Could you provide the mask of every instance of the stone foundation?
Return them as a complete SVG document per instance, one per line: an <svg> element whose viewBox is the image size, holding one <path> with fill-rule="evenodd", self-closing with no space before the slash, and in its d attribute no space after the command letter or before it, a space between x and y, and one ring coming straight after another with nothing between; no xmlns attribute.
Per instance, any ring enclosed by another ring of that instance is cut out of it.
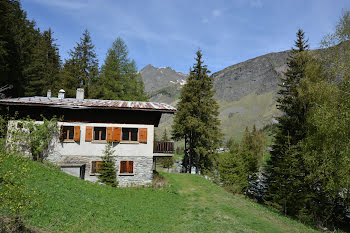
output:
<svg viewBox="0 0 350 233"><path fill-rule="evenodd" d="M118 156L115 161L117 173L117 180L119 183L119 187L128 187L137 186L148 185L152 183L153 166L153 158L144 156ZM73 156L62 156L60 163L56 160L50 161L57 163L58 165L69 164L73 165L74 164L86 164L85 171L85 175L84 179L93 182L97 182L98 178L96 174L91 174L92 168L92 161L101 161L101 156L92 157L94 156L80 156L77 155ZM120 175L119 172L120 161L133 161L133 174L124 174Z"/></svg>

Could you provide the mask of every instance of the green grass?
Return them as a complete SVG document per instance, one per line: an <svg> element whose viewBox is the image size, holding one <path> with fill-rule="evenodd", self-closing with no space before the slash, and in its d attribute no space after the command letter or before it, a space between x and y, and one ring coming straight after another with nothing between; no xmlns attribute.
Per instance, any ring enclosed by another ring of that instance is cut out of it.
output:
<svg viewBox="0 0 350 233"><path fill-rule="evenodd" d="M187 174L162 174L169 180L169 186L163 189L143 188L112 188L88 182L65 174L59 171L50 169L37 162L30 162L30 178L26 181L30 187L38 191L37 198L39 202L37 206L29 211L24 219L26 224L51 232L313 232L314 230L298 222L283 216L267 208L240 196L235 196L227 192L222 188L199 176ZM7 163L7 168L12 167L11 163Z"/></svg>

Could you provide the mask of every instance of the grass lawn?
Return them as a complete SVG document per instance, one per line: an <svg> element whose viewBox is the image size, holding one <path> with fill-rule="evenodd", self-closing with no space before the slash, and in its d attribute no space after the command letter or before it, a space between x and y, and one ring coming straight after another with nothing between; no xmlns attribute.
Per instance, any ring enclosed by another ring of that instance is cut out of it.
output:
<svg viewBox="0 0 350 233"><path fill-rule="evenodd" d="M65 174L59 171L50 169L37 162L30 162L30 177L26 182L39 193L36 197L38 205L26 213L25 223L48 232L316 232L310 228L298 222L278 214L241 196L235 196L200 176L187 174L163 174L169 181L169 186L163 189L143 188L113 188L88 182ZM5 161L7 169L11 167L11 161ZM4 211L0 209L0 213L4 215Z"/></svg>

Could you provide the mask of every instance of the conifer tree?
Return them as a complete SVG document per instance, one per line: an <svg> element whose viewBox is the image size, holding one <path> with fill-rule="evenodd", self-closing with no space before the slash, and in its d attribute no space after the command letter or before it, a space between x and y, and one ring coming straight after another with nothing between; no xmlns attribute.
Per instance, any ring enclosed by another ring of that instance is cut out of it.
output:
<svg viewBox="0 0 350 233"><path fill-rule="evenodd" d="M7 85L13 87L8 89L3 94L9 97L17 97L25 95L25 87L28 82L26 70L31 70L33 49L35 48L36 42L40 35L37 29L35 29L35 22L28 20L26 12L22 10L20 2L15 0L2 0L0 3L0 75L0 88Z"/></svg>
<svg viewBox="0 0 350 233"><path fill-rule="evenodd" d="M131 100L137 100L142 101L149 100L144 92L144 87L143 82L140 76L137 71L136 65L134 60L130 60L128 56L128 49L126 45L122 39L119 36L113 43L111 48L107 51L107 56L101 69L101 73L99 78L94 87L94 91L92 94L94 98L103 99Z"/></svg>
<svg viewBox="0 0 350 233"><path fill-rule="evenodd" d="M165 128L163 133L162 140L162 141L167 142L165 141L169 141L168 134L166 128Z"/></svg>
<svg viewBox="0 0 350 233"><path fill-rule="evenodd" d="M76 89L79 88L84 88L86 98L90 98L90 86L96 81L98 73L98 62L91 39L90 34L87 29L85 30L82 37L79 42L74 49L69 51L70 58L66 60L63 68L61 76L62 88L65 90L67 97L75 97Z"/></svg>
<svg viewBox="0 0 350 233"><path fill-rule="evenodd" d="M283 115L277 118L278 122L271 158L268 164L267 174L268 180L268 194L266 198L270 204L276 207L286 214L293 215L297 215L302 206L303 201L305 197L306 188L304 184L305 173L305 169L303 160L298 143L306 137L305 130L306 115L308 108L308 104L299 98L298 90L299 84L301 79L305 78L305 71L308 59L307 52L309 46L302 30L300 28L297 33L297 39L295 42L295 50L293 47L291 56L288 60L288 69L285 76L282 80L281 89L278 93L277 104Z"/></svg>
<svg viewBox="0 0 350 233"><path fill-rule="evenodd" d="M212 163L211 156L219 146L221 139L221 133L219 128L220 122L218 119L218 105L214 98L213 83L213 79L207 74L211 71L207 70L207 66L203 64L201 51L199 50L196 54L196 62L190 72L187 82L183 87L177 112L175 116L174 123L172 127L172 137L176 140L185 139L185 148L188 149L188 158L186 152L184 164L188 165L187 171L190 171L193 164L196 168L196 173L202 172L206 172L212 169Z"/></svg>
<svg viewBox="0 0 350 233"><path fill-rule="evenodd" d="M60 58L57 46L54 42L55 40L52 36L52 32L50 28L49 30L43 32L38 34L36 44L33 48L30 67L29 65L25 71L27 80L25 88L25 96L46 95L47 90L49 89L55 92L58 92L57 82L60 70Z"/></svg>
<svg viewBox="0 0 350 233"><path fill-rule="evenodd" d="M99 171L98 179L99 177L100 182L113 187L117 187L118 183L116 179L116 171L114 159L114 151L111 143L107 143L105 148L103 152L104 156L102 158L102 166L99 170L98 173Z"/></svg>

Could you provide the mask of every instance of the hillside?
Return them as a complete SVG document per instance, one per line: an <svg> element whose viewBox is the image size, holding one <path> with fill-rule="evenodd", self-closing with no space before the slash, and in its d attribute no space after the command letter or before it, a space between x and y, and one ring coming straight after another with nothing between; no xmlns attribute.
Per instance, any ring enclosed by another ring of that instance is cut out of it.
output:
<svg viewBox="0 0 350 233"><path fill-rule="evenodd" d="M35 200L37 204L32 210L28 211L24 220L26 224L48 232L270 232L315 232L311 228L274 212L241 196L235 196L200 176L187 174L164 174L169 181L169 186L163 189L145 188L135 188L121 189L108 187L88 182L46 167L40 163L29 161L29 177L26 181L30 188L36 190ZM11 169L14 161L7 159L4 167ZM6 214L1 209L0 214ZM0 174L5 171L0 170Z"/></svg>
<svg viewBox="0 0 350 233"><path fill-rule="evenodd" d="M215 97L219 104L220 108L220 113L219 117L222 123L222 128L226 138L233 136L240 138L246 126L251 126L255 123L259 129L272 122L273 118L279 114L276 105L275 98L278 88L279 81L287 67L286 65L289 51L282 51L284 52L272 53L261 56L233 65L213 74L214 82ZM157 101L164 102L175 105L180 93L182 85L178 84L188 76L175 71L170 68L158 68L148 65L140 71L145 84L145 88L150 97L151 101ZM164 128L170 129L172 122L172 117L166 116L162 119L157 133L160 135Z"/></svg>

